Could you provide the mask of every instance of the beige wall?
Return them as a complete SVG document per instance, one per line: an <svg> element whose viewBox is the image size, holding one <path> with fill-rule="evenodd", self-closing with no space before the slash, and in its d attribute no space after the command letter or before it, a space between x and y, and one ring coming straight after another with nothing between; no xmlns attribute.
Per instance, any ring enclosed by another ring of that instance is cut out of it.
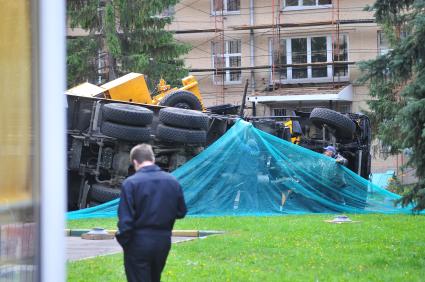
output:
<svg viewBox="0 0 425 282"><path fill-rule="evenodd" d="M340 32L349 36L349 61L357 62L373 58L377 55L377 24L369 23L367 24L348 24L340 25ZM173 30L213 29L216 25L216 19L211 14L211 1L207 0L198 1L192 5L192 0L182 0L175 8L176 13L174 22L168 29ZM187 34L177 34L176 38L181 41L189 43L194 47L186 57L186 63L189 68L212 68L211 41L220 33L210 32L200 32ZM250 41L249 30L234 30L234 26L246 26L250 25L249 8L249 1L241 1L241 9L239 14L233 15L225 15L224 20L224 39L240 39L242 43L242 50L241 67L250 67ZM300 24L310 22L329 22L338 18L337 13L332 14L332 8L319 8L307 10L287 11L283 9L280 15L280 23ZM273 32L270 28L254 29L255 66L270 65L270 52L269 42L273 36ZM362 11L365 6L374 2L365 0L357 1L340 0L340 10L339 19L344 20L373 19L373 15L369 12ZM221 85L214 85L212 73L193 73L199 80L206 106L222 103L216 94L221 92ZM335 35L335 25L288 28L280 28L281 38L290 37L317 35ZM254 3L254 25L269 25L273 22L272 17L271 1L256 1ZM242 99L243 84L246 79L250 79L251 70L243 70L240 84L225 85L225 103L231 103L240 104ZM270 77L270 71L265 69L255 70L255 91L257 95L261 95L269 85ZM355 95L352 107L352 111L358 111L366 107L367 89L361 86L354 86ZM350 82L355 82L360 73L357 66L350 66ZM219 29L222 24L218 23Z"/></svg>

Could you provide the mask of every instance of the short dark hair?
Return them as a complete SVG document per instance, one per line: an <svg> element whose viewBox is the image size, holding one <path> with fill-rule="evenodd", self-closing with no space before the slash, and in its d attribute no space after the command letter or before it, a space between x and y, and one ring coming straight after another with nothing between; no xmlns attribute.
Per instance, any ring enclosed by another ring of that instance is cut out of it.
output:
<svg viewBox="0 0 425 282"><path fill-rule="evenodd" d="M140 144L133 147L130 152L130 160L132 163L134 159L135 160L139 163L141 163L145 161L150 161L155 162L155 157L152 148L152 146L148 144Z"/></svg>

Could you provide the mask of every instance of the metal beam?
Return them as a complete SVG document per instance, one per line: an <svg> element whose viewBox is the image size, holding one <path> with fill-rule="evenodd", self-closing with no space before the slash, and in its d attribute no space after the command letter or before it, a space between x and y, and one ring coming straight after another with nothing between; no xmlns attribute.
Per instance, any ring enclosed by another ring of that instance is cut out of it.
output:
<svg viewBox="0 0 425 282"><path fill-rule="evenodd" d="M65 266L66 260L65 239L64 234L66 205L66 138L65 97L64 93L65 89L66 51L65 37L66 23L65 1L38 0L38 41L39 58L36 72L38 73L40 100L40 188L40 211L41 237L40 260L41 282L60 282L66 280Z"/></svg>

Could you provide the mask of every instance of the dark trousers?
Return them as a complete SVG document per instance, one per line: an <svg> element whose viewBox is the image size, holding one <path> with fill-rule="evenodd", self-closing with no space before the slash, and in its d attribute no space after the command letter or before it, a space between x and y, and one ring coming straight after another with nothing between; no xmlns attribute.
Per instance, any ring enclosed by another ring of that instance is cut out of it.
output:
<svg viewBox="0 0 425 282"><path fill-rule="evenodd" d="M124 249L124 263L127 280L130 282L160 282L161 273L165 265L167 257L171 247L171 240L170 236L162 235L138 235L132 239Z"/></svg>

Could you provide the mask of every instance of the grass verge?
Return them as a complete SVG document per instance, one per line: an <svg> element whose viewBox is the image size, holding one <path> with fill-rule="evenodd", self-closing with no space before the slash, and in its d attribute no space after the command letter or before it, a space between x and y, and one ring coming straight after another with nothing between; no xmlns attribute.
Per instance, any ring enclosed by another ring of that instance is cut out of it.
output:
<svg viewBox="0 0 425 282"><path fill-rule="evenodd" d="M224 235L217 235L176 245L172 247L162 278L163 281L423 281L425 274L425 224L423 216L394 215L363 215L351 216L352 220L357 220L361 223L336 225L323 222L333 217L328 215L302 215L304 216L251 217L188 218L177 222L175 229L224 230L228 232ZM122 259L122 253L98 258L68 263L68 281L125 281ZM84 228L101 227L112 229L116 228L116 219L70 221L67 228Z"/></svg>

